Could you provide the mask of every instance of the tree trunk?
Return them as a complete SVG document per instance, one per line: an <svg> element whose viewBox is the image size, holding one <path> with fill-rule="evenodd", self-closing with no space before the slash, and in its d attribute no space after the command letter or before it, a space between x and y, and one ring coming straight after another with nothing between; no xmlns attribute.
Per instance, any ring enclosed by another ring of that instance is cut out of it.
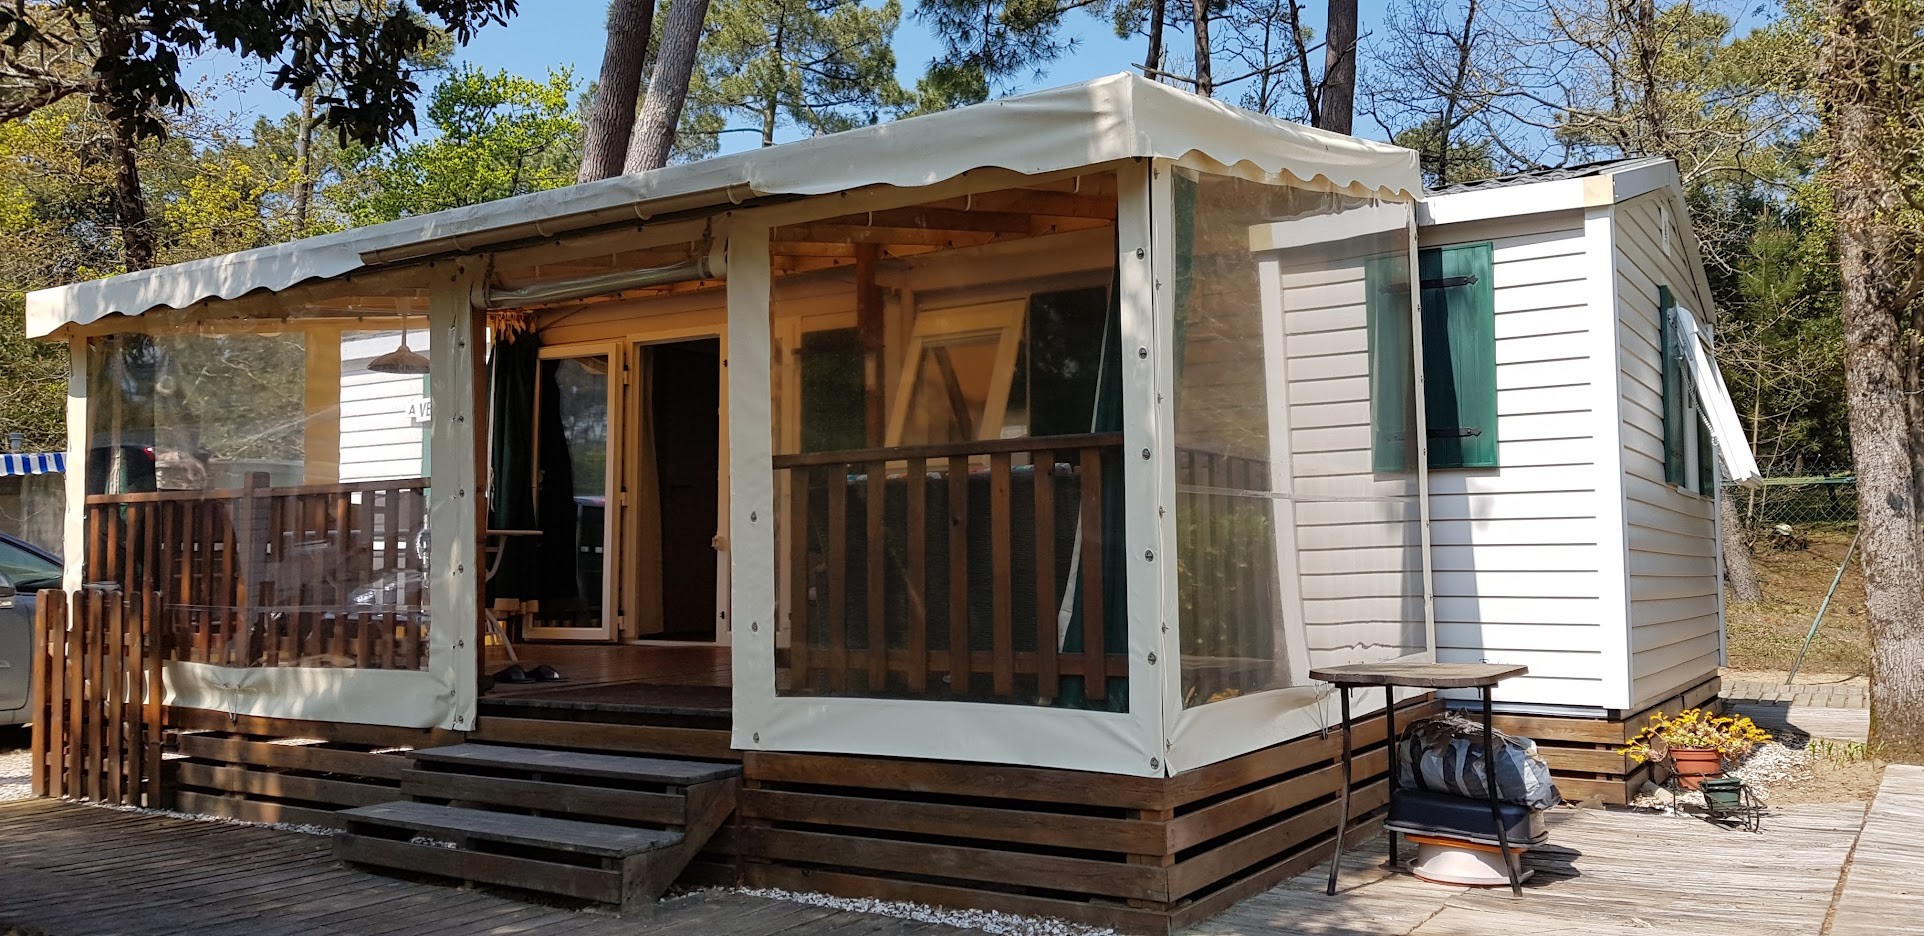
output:
<svg viewBox="0 0 1924 936"><path fill-rule="evenodd" d="M312 144L316 125L315 116L315 105L316 89L310 87L301 93L301 108L297 126L297 136L295 142L295 155L297 176L293 207L296 230L301 237L306 235L312 199L315 189L315 181L312 170Z"/></svg>
<svg viewBox="0 0 1924 936"><path fill-rule="evenodd" d="M1325 35L1325 67L1315 127L1346 134L1352 132L1355 90L1357 71L1356 50L1358 31L1358 0L1331 0L1328 8L1327 29Z"/></svg>
<svg viewBox="0 0 1924 936"><path fill-rule="evenodd" d="M680 117L686 98L709 4L708 0L681 0L671 6L656 56L656 64L625 161L624 171L630 173L652 170L664 166L672 149Z"/></svg>
<svg viewBox="0 0 1924 936"><path fill-rule="evenodd" d="M1151 0L1151 15L1148 30L1148 46L1143 68L1144 76L1153 80L1160 79L1162 71L1163 43L1166 11L1168 0Z"/></svg>
<svg viewBox="0 0 1924 936"><path fill-rule="evenodd" d="M1195 65L1195 92L1207 98L1213 95L1212 61L1209 22L1208 0L1192 0Z"/></svg>
<svg viewBox="0 0 1924 936"><path fill-rule="evenodd" d="M1909 404L1917 388L1908 384L1911 335L1906 334L1909 299L1900 292L1913 258L1900 248L1902 160L1885 146L1886 103L1903 92L1890 88L1878 51L1879 16L1895 15L1878 5L1848 0L1828 0L1819 81L1831 151L1833 199L1841 285L1840 309L1845 345L1845 389L1859 502L1860 543L1872 651L1870 740L1897 762L1924 763L1924 624L1924 551L1920 533L1917 425Z"/></svg>
<svg viewBox="0 0 1924 936"><path fill-rule="evenodd" d="M151 268L155 261L155 242L146 208L137 159L137 138L131 117L118 113L108 114L110 128L110 146L114 167L114 208L120 228L124 264L128 272Z"/></svg>
<svg viewBox="0 0 1924 936"><path fill-rule="evenodd" d="M1735 501L1723 491L1719 491L1718 498L1719 519L1725 575L1732 600L1739 603L1753 603L1762 600L1762 590L1743 531L1743 526Z"/></svg>
<svg viewBox="0 0 1924 936"><path fill-rule="evenodd" d="M606 44L599 78L583 130L583 153L577 181L590 182L621 173L634 127L643 71L653 24L656 0L612 0L608 15Z"/></svg>

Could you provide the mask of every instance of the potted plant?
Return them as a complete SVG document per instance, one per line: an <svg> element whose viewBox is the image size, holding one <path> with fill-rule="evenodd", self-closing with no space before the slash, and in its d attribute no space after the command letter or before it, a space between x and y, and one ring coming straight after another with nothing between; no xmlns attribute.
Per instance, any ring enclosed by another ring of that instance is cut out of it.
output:
<svg viewBox="0 0 1924 936"><path fill-rule="evenodd" d="M1683 789L1696 790L1703 779L1722 776L1725 764L1729 759L1742 756L1757 744L1771 741L1771 736L1745 716L1719 716L1703 709L1691 708L1673 715L1653 714L1644 728L1618 752L1638 762L1665 762L1677 774Z"/></svg>

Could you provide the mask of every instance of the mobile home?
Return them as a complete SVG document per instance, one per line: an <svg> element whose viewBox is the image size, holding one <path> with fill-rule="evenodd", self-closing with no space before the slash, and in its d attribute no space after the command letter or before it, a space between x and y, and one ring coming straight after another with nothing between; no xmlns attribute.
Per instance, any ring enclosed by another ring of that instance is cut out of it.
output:
<svg viewBox="0 0 1924 936"><path fill-rule="evenodd" d="M681 881L728 881L1006 909L1160 931L1207 915L1328 855L1341 781L1335 702L1311 666L1433 656L1421 355L1413 268L1420 183L1412 152L1280 122L1125 75L910 120L32 294L28 330L71 346L70 459L148 445L156 471L69 471L67 600L46 626L47 713L39 789L246 817L342 824L342 858L630 904ZM1381 716L1357 732L1356 825L1379 821L1384 798ZM72 662L118 645L135 690L127 728Z"/></svg>

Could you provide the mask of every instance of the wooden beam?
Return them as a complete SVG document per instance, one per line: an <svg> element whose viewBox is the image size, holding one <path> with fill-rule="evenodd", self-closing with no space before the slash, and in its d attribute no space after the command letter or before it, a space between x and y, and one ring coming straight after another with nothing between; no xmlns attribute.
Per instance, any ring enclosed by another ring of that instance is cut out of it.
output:
<svg viewBox="0 0 1924 936"><path fill-rule="evenodd" d="M1029 212L972 210L921 205L846 215L822 220L821 224L873 227L1003 233L1026 233L1030 228Z"/></svg>
<svg viewBox="0 0 1924 936"><path fill-rule="evenodd" d="M776 242L794 241L837 242L860 244L954 247L981 245L998 239L995 233L957 230L876 226L816 222L778 228L771 233Z"/></svg>
<svg viewBox="0 0 1924 936"><path fill-rule="evenodd" d="M886 323L884 318L882 294L875 281L878 248L874 243L855 244L855 299L858 341L862 349L864 366L865 436L868 446L884 445L887 411L883 405L883 347Z"/></svg>

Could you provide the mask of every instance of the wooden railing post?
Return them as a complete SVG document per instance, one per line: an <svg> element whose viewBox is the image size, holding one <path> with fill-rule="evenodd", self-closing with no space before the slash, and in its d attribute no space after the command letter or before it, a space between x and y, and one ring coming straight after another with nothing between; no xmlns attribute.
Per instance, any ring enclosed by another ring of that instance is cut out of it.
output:
<svg viewBox="0 0 1924 936"><path fill-rule="evenodd" d="M1107 692L1103 616L1102 450L1091 447L1080 451L1081 483L1080 515L1082 534L1081 563L1085 694L1092 700L1105 700Z"/></svg>
<svg viewBox="0 0 1924 936"><path fill-rule="evenodd" d="M33 635L33 726L31 745L31 789L38 796L84 798L97 802L155 807L161 804L164 628L157 619L160 597L152 591L136 597L111 589L90 589L74 592L51 589L38 592Z"/></svg>
<svg viewBox="0 0 1924 936"><path fill-rule="evenodd" d="M773 456L772 468L786 473L788 541L785 553L790 629L786 692L806 694L822 691L928 696L930 670L947 676L935 696L1049 704L1061 696L1064 676L1081 676L1088 699L1100 701L1109 695L1108 678L1127 675L1127 662L1106 637L1105 620L1119 609L1105 608L1103 473L1121 447L1120 433L986 440ZM1062 652L1064 592L1076 592L1081 648L1066 656ZM929 578L947 582L946 624L929 618ZM900 465L905 515L894 524L888 516L892 465ZM900 588L905 639L891 650L891 591ZM946 569L928 568L930 538L948 543ZM1027 455L1031 490L1020 495L1019 457ZM931 649L930 629L945 631L946 649ZM1018 556L1018 547L1034 540L1034 560ZM931 487L945 495L946 506L928 504ZM825 497L813 502L811 487L826 480ZM1057 563L1067 554L1075 557L1066 578ZM985 521L972 521L971 501L977 499ZM1069 536L1080 544L1075 553L1065 554ZM981 635L972 632L972 617L986 625ZM859 524L865 546L850 542ZM983 588L972 597L971 582L978 577ZM1057 463L1067 463L1070 473L1058 477ZM819 541L810 542L810 530L824 531ZM858 608L866 617L850 625Z"/></svg>

